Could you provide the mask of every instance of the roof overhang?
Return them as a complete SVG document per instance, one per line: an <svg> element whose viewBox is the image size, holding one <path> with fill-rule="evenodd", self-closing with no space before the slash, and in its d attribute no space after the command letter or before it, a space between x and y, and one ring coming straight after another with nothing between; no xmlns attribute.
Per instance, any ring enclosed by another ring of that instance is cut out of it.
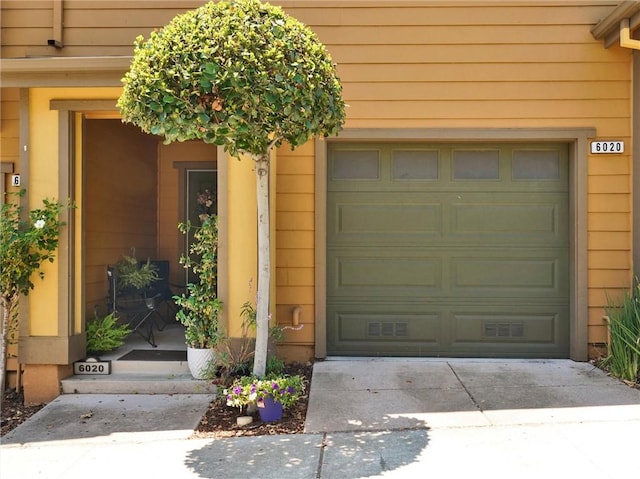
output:
<svg viewBox="0 0 640 479"><path fill-rule="evenodd" d="M606 49L614 45L640 50L640 41L638 38L638 31L640 28L640 2L636 1L624 1L617 5L608 16L604 18L590 30L595 40L602 40Z"/></svg>
<svg viewBox="0 0 640 479"><path fill-rule="evenodd" d="M106 86L122 86L121 79L129 68L132 60L132 56L110 56L106 57L45 57L0 59L0 84L4 87L18 87L22 88L37 87Z"/></svg>

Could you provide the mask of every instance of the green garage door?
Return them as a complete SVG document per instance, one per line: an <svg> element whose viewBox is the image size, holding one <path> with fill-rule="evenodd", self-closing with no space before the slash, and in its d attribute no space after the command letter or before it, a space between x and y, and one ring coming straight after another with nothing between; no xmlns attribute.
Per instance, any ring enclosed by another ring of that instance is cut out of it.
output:
<svg viewBox="0 0 640 479"><path fill-rule="evenodd" d="M569 333L569 261L568 146L559 144L357 144L331 143L328 152L327 261L327 350L330 355L446 356L501 357L568 357Z"/></svg>

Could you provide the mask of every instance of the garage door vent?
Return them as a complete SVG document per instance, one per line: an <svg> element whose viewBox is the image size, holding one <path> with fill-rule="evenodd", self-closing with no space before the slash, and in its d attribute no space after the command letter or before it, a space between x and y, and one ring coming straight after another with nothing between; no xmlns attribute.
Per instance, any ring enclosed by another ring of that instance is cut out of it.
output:
<svg viewBox="0 0 640 479"><path fill-rule="evenodd" d="M369 322L367 326L368 336L373 337L404 337L408 336L408 322Z"/></svg>
<svg viewBox="0 0 640 479"><path fill-rule="evenodd" d="M523 323L484 323L484 336L488 338L501 338L505 339L510 338L522 338L524 335L524 327Z"/></svg>

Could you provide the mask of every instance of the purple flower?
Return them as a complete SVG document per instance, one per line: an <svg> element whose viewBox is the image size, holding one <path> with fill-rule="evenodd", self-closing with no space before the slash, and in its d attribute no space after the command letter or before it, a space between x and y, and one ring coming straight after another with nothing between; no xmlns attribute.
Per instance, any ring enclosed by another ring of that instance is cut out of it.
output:
<svg viewBox="0 0 640 479"><path fill-rule="evenodd" d="M287 389L287 393L293 394L294 392L295 394L295 388L291 386L290 385Z"/></svg>
<svg viewBox="0 0 640 479"><path fill-rule="evenodd" d="M234 394L240 394L242 391L242 387L238 386L236 386L233 390Z"/></svg>
<svg viewBox="0 0 640 479"><path fill-rule="evenodd" d="M273 390L278 390L279 388L279 386L277 382L273 382L272 387Z"/></svg>

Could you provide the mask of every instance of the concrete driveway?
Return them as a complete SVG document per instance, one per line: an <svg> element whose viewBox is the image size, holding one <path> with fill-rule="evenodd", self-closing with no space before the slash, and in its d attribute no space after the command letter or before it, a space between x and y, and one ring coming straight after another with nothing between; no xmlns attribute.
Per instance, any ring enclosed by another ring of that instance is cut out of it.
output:
<svg viewBox="0 0 640 479"><path fill-rule="evenodd" d="M640 418L640 392L609 376L591 364L564 360L420 359L350 359L342 358L315 363L305 432L377 431L426 428L552 423L556 422L624 418Z"/></svg>

